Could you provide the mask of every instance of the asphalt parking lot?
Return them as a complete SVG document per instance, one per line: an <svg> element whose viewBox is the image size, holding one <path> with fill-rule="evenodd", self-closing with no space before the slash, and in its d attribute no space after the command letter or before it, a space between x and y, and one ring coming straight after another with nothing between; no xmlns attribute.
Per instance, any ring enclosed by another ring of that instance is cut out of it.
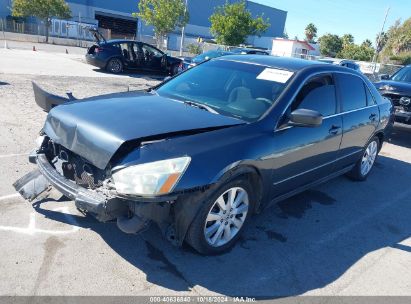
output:
<svg viewBox="0 0 411 304"><path fill-rule="evenodd" d="M122 234L114 223L102 224L78 212L72 202L60 199L58 195L43 201L29 203L19 198L11 184L34 167L28 163L27 157L46 115L35 105L31 85L33 80L49 91L62 95L69 90L78 98L143 88L157 83L160 77L153 75L109 75L84 64L80 55L70 55L19 50L0 50L0 295L198 295L259 296L268 298L296 295L411 295L411 127L397 124L389 142L385 143L372 174L366 182L352 182L343 176L283 202L254 217L237 246L226 254L213 257L202 257L188 247L176 248L163 239L155 226L138 236Z"/></svg>

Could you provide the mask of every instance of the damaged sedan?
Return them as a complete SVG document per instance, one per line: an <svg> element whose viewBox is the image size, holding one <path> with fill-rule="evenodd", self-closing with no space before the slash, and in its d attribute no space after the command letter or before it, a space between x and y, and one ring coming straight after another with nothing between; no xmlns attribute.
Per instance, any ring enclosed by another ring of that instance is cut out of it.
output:
<svg viewBox="0 0 411 304"><path fill-rule="evenodd" d="M17 181L13 186L29 201L45 197L52 187L74 201L77 208L104 222L116 220L119 228L126 233L137 233L147 228L150 223L157 224L165 237L178 247L186 242L202 254L219 254L233 246L253 214L262 212L264 208L344 173L356 180L365 180L372 170L375 160L392 124L392 104L381 96L373 85L360 73L337 66L297 59L250 55L235 55L221 57L205 62L147 90L130 93L126 96L103 96L81 100L67 99L49 94L35 85L36 103L49 112L36 147L28 159L37 165L37 169Z"/></svg>

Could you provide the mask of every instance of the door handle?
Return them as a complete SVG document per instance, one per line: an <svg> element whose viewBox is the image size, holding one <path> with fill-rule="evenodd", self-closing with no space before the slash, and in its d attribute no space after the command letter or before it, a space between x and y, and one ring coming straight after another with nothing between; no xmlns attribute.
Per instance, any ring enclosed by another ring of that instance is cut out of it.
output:
<svg viewBox="0 0 411 304"><path fill-rule="evenodd" d="M336 125L332 125L330 129L329 128L329 133L332 134L338 134L338 133L341 128L341 127Z"/></svg>
<svg viewBox="0 0 411 304"><path fill-rule="evenodd" d="M373 113L373 114L370 115L369 118L372 122L373 121L375 120L377 115Z"/></svg>

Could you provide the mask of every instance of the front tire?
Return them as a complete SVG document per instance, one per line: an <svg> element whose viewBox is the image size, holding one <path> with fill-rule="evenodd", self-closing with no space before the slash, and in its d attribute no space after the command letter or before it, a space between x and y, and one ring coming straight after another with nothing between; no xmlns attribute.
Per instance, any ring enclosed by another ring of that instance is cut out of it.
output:
<svg viewBox="0 0 411 304"><path fill-rule="evenodd" d="M123 65L122 61L118 58L112 58L112 60L111 58L107 64L106 69L109 73L118 74L122 72L123 70Z"/></svg>
<svg viewBox="0 0 411 304"><path fill-rule="evenodd" d="M180 65L176 64L172 66L170 70L171 77L172 76L173 76L179 73L179 66Z"/></svg>
<svg viewBox="0 0 411 304"><path fill-rule="evenodd" d="M210 196L206 200L206 201L195 218L188 231L186 241L196 250L200 253L206 255L211 255L223 253L232 247L239 237L252 212L255 200L250 184L246 178L241 177L223 185Z"/></svg>
<svg viewBox="0 0 411 304"><path fill-rule="evenodd" d="M373 166L378 155L379 150L380 146L380 142L379 137L375 136L368 142L361 157L358 161L354 167L347 175L353 180L362 181L366 180L372 170Z"/></svg>

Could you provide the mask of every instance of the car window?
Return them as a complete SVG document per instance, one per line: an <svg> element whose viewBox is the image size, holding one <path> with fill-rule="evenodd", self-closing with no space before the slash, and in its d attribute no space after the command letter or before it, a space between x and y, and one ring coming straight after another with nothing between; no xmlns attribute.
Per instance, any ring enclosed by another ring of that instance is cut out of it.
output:
<svg viewBox="0 0 411 304"><path fill-rule="evenodd" d="M157 89L158 94L169 98L184 101L192 101L204 104L213 108L220 114L237 117L246 121L255 121L270 108L284 90L290 78L287 78L282 81L271 78L267 74L272 75L281 74L285 74L291 77L294 73L287 71L280 71L263 66L243 63L220 60L211 60L185 72L167 82Z"/></svg>
<svg viewBox="0 0 411 304"><path fill-rule="evenodd" d="M401 69L396 73L393 75L391 79L395 81L410 82L411 82L411 66L408 66Z"/></svg>
<svg viewBox="0 0 411 304"><path fill-rule="evenodd" d="M324 75L320 76L317 76L313 78L306 82L297 95L291 107L291 111L294 111L296 109L307 109L317 111L325 117L335 114L337 109L336 93L336 89L333 78L329 75Z"/></svg>
<svg viewBox="0 0 411 304"><path fill-rule="evenodd" d="M337 72L336 76L342 101L342 106L343 112L359 109L367 106L367 99L363 80L359 77L354 75L338 73Z"/></svg>
<svg viewBox="0 0 411 304"><path fill-rule="evenodd" d="M373 96L368 87L364 82L364 86L367 98L367 104L368 106L375 105L376 103L374 96Z"/></svg>
<svg viewBox="0 0 411 304"><path fill-rule="evenodd" d="M146 57L162 57L163 55L164 54L157 49L153 47L146 44L142 44L141 47Z"/></svg>

